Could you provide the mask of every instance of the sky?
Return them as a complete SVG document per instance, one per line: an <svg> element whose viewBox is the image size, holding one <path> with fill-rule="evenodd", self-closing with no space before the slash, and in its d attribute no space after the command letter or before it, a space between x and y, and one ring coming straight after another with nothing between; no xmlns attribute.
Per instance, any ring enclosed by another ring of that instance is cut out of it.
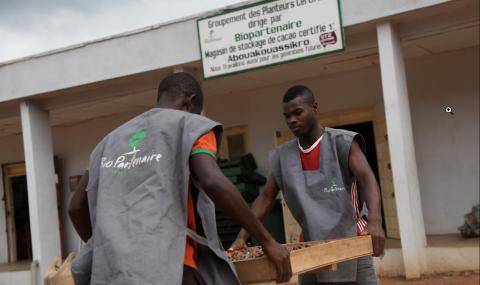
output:
<svg viewBox="0 0 480 285"><path fill-rule="evenodd" d="M241 0L140 0L0 0L0 62L6 61L103 37L136 29L168 21L237 3Z"/></svg>

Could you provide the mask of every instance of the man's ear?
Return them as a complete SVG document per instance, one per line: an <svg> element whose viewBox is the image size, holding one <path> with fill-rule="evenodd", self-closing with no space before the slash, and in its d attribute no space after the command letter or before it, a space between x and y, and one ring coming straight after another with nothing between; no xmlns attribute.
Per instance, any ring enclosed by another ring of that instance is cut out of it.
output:
<svg viewBox="0 0 480 285"><path fill-rule="evenodd" d="M196 104L195 103L196 98L197 98L196 94L192 94L188 96L187 96L186 100L188 103L188 108L189 112L193 112L195 111L194 109Z"/></svg>
<svg viewBox="0 0 480 285"><path fill-rule="evenodd" d="M203 106L202 102L202 98L201 94L199 97L197 94L192 94L186 97L186 99L190 105L190 112L197 114L199 114L202 112Z"/></svg>
<svg viewBox="0 0 480 285"><path fill-rule="evenodd" d="M195 101L197 96L195 95L197 94L192 94L188 96L187 99L191 104L192 105L194 105L194 101Z"/></svg>
<svg viewBox="0 0 480 285"><path fill-rule="evenodd" d="M193 106L194 106L193 101L195 98L195 94L193 94L183 97L181 105L182 105L182 110L186 112L192 112Z"/></svg>

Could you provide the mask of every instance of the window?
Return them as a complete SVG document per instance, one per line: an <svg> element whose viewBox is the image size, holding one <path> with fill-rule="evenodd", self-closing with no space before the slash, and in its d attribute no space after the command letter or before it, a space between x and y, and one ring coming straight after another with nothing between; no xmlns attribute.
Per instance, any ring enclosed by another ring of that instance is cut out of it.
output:
<svg viewBox="0 0 480 285"><path fill-rule="evenodd" d="M247 126L240 126L236 127L226 128L223 135L222 142L222 146L221 153L220 157L223 159L227 159L233 161L237 161L244 155L250 152L249 144L248 139Z"/></svg>

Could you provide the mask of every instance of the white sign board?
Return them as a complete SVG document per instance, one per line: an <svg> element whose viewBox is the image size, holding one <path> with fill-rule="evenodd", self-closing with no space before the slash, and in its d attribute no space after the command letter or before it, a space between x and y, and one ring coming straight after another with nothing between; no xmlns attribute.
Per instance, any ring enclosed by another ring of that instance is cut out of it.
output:
<svg viewBox="0 0 480 285"><path fill-rule="evenodd" d="M197 20L201 58L202 60L203 75L205 79L267 66L343 50L344 49L343 34L339 0L282 0L278 1L265 1L234 9L215 15Z"/></svg>

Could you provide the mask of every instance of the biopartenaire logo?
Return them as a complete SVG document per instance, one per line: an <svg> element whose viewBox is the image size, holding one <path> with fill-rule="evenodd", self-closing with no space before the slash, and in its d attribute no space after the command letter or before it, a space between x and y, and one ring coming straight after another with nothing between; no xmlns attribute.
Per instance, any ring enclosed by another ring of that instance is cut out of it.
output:
<svg viewBox="0 0 480 285"><path fill-rule="evenodd" d="M331 180L331 182L332 186L336 187L337 185L337 177L335 176L333 176Z"/></svg>
<svg viewBox="0 0 480 285"><path fill-rule="evenodd" d="M137 148L138 146L146 136L147 134L145 130L134 132L128 141L128 144L132 150L128 152L122 154L113 160L106 157L102 157L101 162L101 168L112 168L115 170L126 170L133 169L148 163L155 162L159 162L163 155L159 153L155 153L155 151L147 151L148 154L139 155L142 151L141 149Z"/></svg>
<svg viewBox="0 0 480 285"><path fill-rule="evenodd" d="M339 187L337 184L337 177L335 176L334 175L331 179L331 187L327 188L328 187L324 187L323 192L327 193L339 191L345 191L345 187Z"/></svg>

